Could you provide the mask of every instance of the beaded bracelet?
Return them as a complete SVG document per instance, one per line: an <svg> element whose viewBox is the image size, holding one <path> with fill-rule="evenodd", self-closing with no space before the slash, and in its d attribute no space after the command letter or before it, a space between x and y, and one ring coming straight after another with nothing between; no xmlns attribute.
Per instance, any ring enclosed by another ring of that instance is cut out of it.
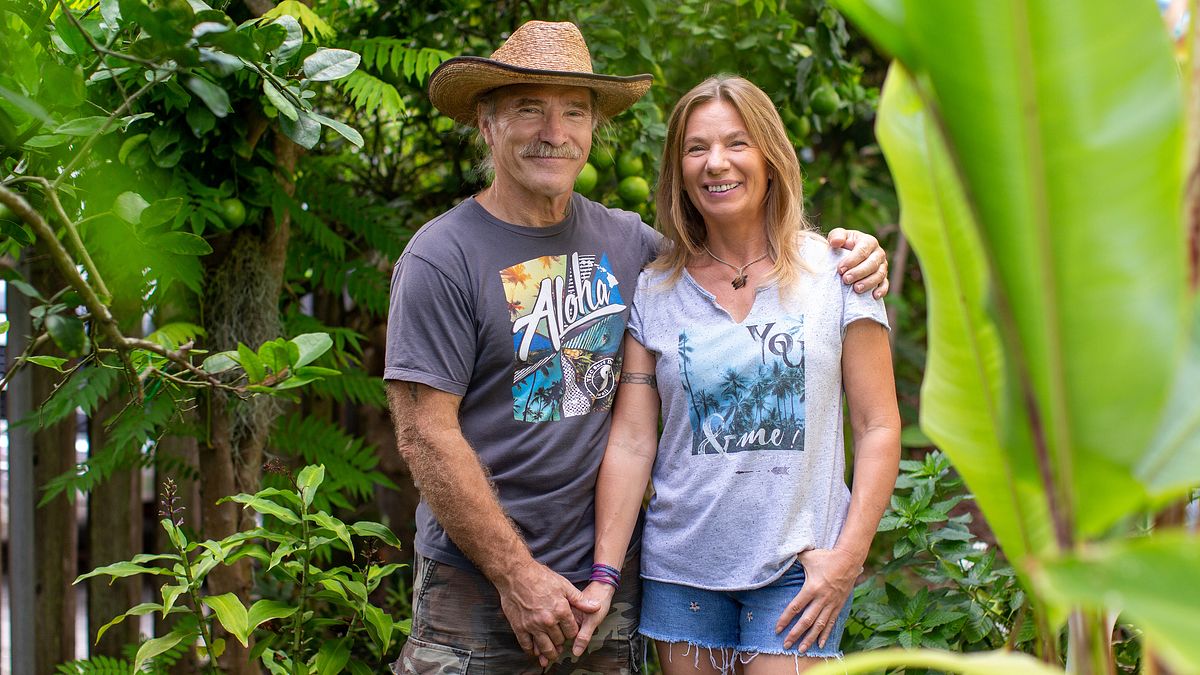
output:
<svg viewBox="0 0 1200 675"><path fill-rule="evenodd" d="M620 582L620 571L611 566L597 563L592 565L592 572L589 580L611 585L615 588L619 588Z"/></svg>

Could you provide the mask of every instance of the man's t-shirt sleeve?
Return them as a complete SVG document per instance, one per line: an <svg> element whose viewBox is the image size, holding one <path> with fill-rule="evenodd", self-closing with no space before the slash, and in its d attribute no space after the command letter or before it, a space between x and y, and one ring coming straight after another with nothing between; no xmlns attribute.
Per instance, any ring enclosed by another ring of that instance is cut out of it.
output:
<svg viewBox="0 0 1200 675"><path fill-rule="evenodd" d="M472 310L468 297L456 283L427 261L411 253L405 253L395 267L392 276L386 345L384 379L417 382L460 396L465 394L473 370L476 336Z"/></svg>

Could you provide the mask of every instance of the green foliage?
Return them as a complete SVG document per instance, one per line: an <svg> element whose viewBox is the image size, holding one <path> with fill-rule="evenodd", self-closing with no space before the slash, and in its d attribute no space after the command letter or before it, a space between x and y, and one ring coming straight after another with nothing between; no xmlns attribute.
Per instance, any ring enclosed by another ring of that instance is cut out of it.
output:
<svg viewBox="0 0 1200 675"><path fill-rule="evenodd" d="M946 456L937 450L927 453L922 460L904 460L891 505L881 521L875 549L883 552L879 571L857 589L843 649L855 651L898 645L907 648L928 647L968 653L1009 646L1029 651L1035 632L1025 594L1020 588L1015 573L994 547L987 545L971 531L970 498Z"/></svg>
<svg viewBox="0 0 1200 675"><path fill-rule="evenodd" d="M219 540L191 541L181 527L173 481L164 485L162 523L175 550L169 553L137 556L131 560L102 567L76 578L76 584L94 576L117 578L145 575L167 577L160 591L161 602L142 603L110 621L99 634L129 618L153 613L178 614L183 618L170 633L143 642L125 672L137 671L146 661L199 641L204 653L221 654L225 639L218 637L217 626L245 646L255 636L254 658L272 673L289 673L311 669L335 656L347 667L378 671L401 632L393 618L369 601L382 581L402 567L396 564L379 565L376 556L380 545L399 547L398 539L385 526L365 520L349 524L314 507L325 476L324 466L307 466L296 476L288 475L288 489L267 488L255 494L240 494L220 500L238 502L264 516L263 525ZM205 595L204 579L216 566L232 564L245 556L259 561L259 572L292 590L283 597L261 598L247 606L233 594ZM348 552L353 564L320 568L315 562L335 546ZM335 644L339 653L330 655L327 644Z"/></svg>
<svg viewBox="0 0 1200 675"><path fill-rule="evenodd" d="M326 490L321 493L318 508L332 509L332 507L350 508L353 503L370 501L377 486L396 490L395 485L376 468L379 461L377 448L343 431L336 425L316 418L292 414L280 418L273 429L269 442L270 447L282 454L298 458L308 465L318 460L329 469L326 479ZM268 480L268 484L277 484L279 480Z"/></svg>
<svg viewBox="0 0 1200 675"><path fill-rule="evenodd" d="M1126 540L1138 519L1167 499L1182 498L1200 478L1195 461L1179 461L1180 474L1161 482L1146 470L1148 456L1163 466L1195 444L1193 431L1162 433L1168 381L1195 364L1200 307L1187 283L1186 232L1180 218L1184 184L1182 100L1175 64L1154 6L1105 1L1028 6L1018 17L987 2L932 7L915 1L840 0L840 4L904 66L893 68L881 102L879 132L906 209L901 222L930 278L930 361L925 383L921 426L953 459L1030 587L1044 643L1053 649L1057 629L1068 612L1082 608L1069 635L1069 659L1079 671L1103 668L1110 633L1099 616L1126 610L1171 665L1190 673L1200 661L1195 641L1182 639L1179 617L1192 606L1166 579L1194 566L1194 541L1159 531L1146 543ZM1142 565L1153 567L1134 588L1124 585L1112 572ZM1176 414L1193 419L1200 404L1194 396L1172 400ZM1088 256L1070 256L1065 249L1087 243ZM1068 22L1070 39L1046 39L1061 32Z"/></svg>
<svg viewBox="0 0 1200 675"><path fill-rule="evenodd" d="M120 659L99 655L58 665L55 672L61 675L129 675L132 669L131 663L135 658L140 645L127 645L123 647L124 657ZM146 661L138 672L150 675L166 675L171 672L171 667L182 659L191 647L186 644L180 643Z"/></svg>

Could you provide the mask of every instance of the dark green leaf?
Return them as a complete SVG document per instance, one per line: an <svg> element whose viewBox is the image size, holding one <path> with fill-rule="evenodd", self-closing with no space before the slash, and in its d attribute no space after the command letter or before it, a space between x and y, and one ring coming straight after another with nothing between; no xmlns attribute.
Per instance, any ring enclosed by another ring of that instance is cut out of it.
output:
<svg viewBox="0 0 1200 675"><path fill-rule="evenodd" d="M313 148L320 139L321 125L308 111L298 111L298 119L294 121L284 117L280 121L281 127L287 136L297 144L307 149Z"/></svg>
<svg viewBox="0 0 1200 675"><path fill-rule="evenodd" d="M140 224L147 227L152 227L169 221L175 218L183 204L183 197L176 197L158 200L142 211L140 215Z"/></svg>
<svg viewBox="0 0 1200 675"><path fill-rule="evenodd" d="M89 342L83 322L77 316L66 314L52 314L46 317L45 325L55 343L66 353L70 356L79 356L85 353L89 347Z"/></svg>
<svg viewBox="0 0 1200 675"><path fill-rule="evenodd" d="M46 110L35 101L23 95L13 91L0 85L0 97L6 100L18 109L45 124L50 124L52 122Z"/></svg>
<svg viewBox="0 0 1200 675"><path fill-rule="evenodd" d="M205 79L195 76L186 79L185 85L203 101L208 108L216 117L223 118L231 111L230 100L226 91L220 86Z"/></svg>
<svg viewBox="0 0 1200 675"><path fill-rule="evenodd" d="M174 231L155 235L148 243L167 252L182 255L201 256L210 254L213 249L204 238L189 232Z"/></svg>
<svg viewBox="0 0 1200 675"><path fill-rule="evenodd" d="M313 117L322 124L330 128L349 141L357 148L361 148L364 143L364 139L360 133L348 125L318 114L312 113Z"/></svg>

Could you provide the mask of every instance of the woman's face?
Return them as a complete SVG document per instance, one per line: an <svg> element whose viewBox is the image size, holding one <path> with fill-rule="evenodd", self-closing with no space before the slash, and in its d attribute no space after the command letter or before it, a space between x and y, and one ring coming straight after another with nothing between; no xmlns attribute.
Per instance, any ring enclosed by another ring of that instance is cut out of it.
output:
<svg viewBox="0 0 1200 675"><path fill-rule="evenodd" d="M765 199L770 178L767 166L760 149L755 146L740 115L730 104L719 99L694 107L687 121L683 138L682 173L684 187L690 199L709 227L748 222L761 223L765 216Z"/></svg>

